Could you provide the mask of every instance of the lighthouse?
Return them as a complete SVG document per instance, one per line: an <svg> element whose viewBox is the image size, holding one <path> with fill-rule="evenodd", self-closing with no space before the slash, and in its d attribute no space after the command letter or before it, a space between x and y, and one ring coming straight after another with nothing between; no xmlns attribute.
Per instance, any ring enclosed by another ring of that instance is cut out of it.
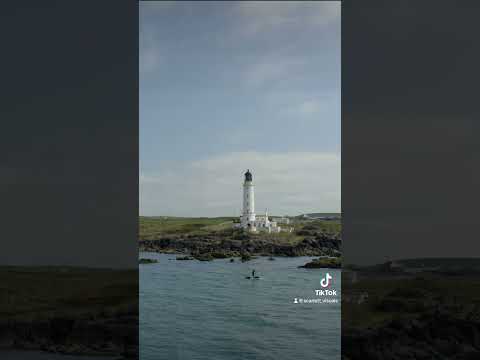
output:
<svg viewBox="0 0 480 360"><path fill-rule="evenodd" d="M276 221L270 221L268 215L267 210L265 210L265 215L256 216L255 212L255 208L254 187L252 174L249 169L244 175L243 190L243 206L242 213L240 217L240 222L234 223L234 227L243 229L254 232L260 231L275 232L280 232L281 228L277 225Z"/></svg>
<svg viewBox="0 0 480 360"><path fill-rule="evenodd" d="M244 175L243 190L243 202L242 221L243 225L251 230L255 231L255 211L254 190L254 186L253 182L252 173L248 170Z"/></svg>

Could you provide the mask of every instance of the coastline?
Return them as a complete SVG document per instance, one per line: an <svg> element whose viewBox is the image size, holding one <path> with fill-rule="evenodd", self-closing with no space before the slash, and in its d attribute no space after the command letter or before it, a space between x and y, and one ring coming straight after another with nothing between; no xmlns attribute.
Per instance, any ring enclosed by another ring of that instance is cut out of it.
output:
<svg viewBox="0 0 480 360"><path fill-rule="evenodd" d="M241 261L248 261L257 256L280 257L294 257L305 256L337 259L329 262L323 262L330 267L338 268L341 257L341 221L309 220L295 219L288 226L293 228L292 230L278 233L258 232L250 232L240 229L233 228L233 223L228 221L224 218L215 219L211 218L164 218L141 218L139 240L138 239L139 251L181 255L177 260L190 260L209 261L228 258L233 260L239 257Z"/></svg>

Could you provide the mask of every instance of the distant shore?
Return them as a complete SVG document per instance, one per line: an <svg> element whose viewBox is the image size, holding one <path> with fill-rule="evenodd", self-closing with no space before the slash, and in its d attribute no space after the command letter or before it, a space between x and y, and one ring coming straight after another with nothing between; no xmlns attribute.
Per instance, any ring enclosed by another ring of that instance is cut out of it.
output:
<svg viewBox="0 0 480 360"><path fill-rule="evenodd" d="M127 358L134 358L138 356L137 340L138 332L138 270L115 270L60 267L27 267L5 266L0 268L0 280L8 296L1 297L0 349L32 350L71 355L112 356Z"/></svg>
<svg viewBox="0 0 480 360"><path fill-rule="evenodd" d="M476 300L480 293L479 279L480 269L480 259L444 258L393 260L385 263L365 266L350 265L343 269L342 288L342 348L346 358L379 360L387 358L402 359L408 354L417 359L476 359L480 358L480 323L479 319L480 305Z"/></svg>

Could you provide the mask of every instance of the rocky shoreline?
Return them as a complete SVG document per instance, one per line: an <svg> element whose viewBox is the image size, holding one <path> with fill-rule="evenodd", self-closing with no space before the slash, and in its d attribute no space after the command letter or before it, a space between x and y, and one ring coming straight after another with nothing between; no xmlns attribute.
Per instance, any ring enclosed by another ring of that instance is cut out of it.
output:
<svg viewBox="0 0 480 360"><path fill-rule="evenodd" d="M321 258L315 259L310 262L309 262L302 266L299 266L299 268L313 269L318 268L341 268L342 264L341 261L341 257L325 257Z"/></svg>
<svg viewBox="0 0 480 360"><path fill-rule="evenodd" d="M152 259L140 258L139 260L139 264L153 264L159 262L156 260Z"/></svg>
<svg viewBox="0 0 480 360"><path fill-rule="evenodd" d="M257 255L260 256L285 256L289 257L304 256L322 256L339 257L341 254L341 238L337 235L324 233L313 231L305 233L302 240L295 243L283 243L272 237L253 235L247 233L231 231L230 232L196 235L186 234L188 235L166 236L156 240L139 240L139 247L140 251L151 252L184 254L192 257L198 260L211 260L221 258L245 257Z"/></svg>

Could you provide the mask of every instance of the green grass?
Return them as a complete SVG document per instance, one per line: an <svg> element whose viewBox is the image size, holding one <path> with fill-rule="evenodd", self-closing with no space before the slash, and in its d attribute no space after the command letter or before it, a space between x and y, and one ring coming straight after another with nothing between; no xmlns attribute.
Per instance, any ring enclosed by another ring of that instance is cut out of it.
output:
<svg viewBox="0 0 480 360"><path fill-rule="evenodd" d="M321 229L322 229L327 232L334 233L339 233L341 230L342 226L341 221L337 220L333 221L319 221Z"/></svg>
<svg viewBox="0 0 480 360"><path fill-rule="evenodd" d="M213 218L201 217L197 218L175 217L140 217L139 240L155 240L170 236L181 235L202 235L214 233L219 233L231 229L235 218L231 217L219 217ZM277 224L284 229L294 228L294 232L283 231L279 233L271 233L261 232L250 234L252 238L264 239L277 244L290 244L294 245L303 240L304 236L297 234L298 231L304 228L309 230L312 234L316 232L339 233L341 229L341 221L326 221L320 220L306 221L295 219L289 224Z"/></svg>
<svg viewBox="0 0 480 360"><path fill-rule="evenodd" d="M164 236L173 235L198 234L207 233L210 231L219 231L227 228L231 228L233 222L233 218L229 217L205 218L164 217L140 217L139 240L153 240L158 239Z"/></svg>
<svg viewBox="0 0 480 360"><path fill-rule="evenodd" d="M272 233L261 232L257 233L250 234L252 238L263 239L267 240L273 244L294 245L302 241L303 237L295 234L295 232L290 233L288 232Z"/></svg>
<svg viewBox="0 0 480 360"><path fill-rule="evenodd" d="M305 215L310 216L319 216L328 217L326 216L333 217L340 217L343 215L340 213L308 213ZM296 216L301 218L303 214L299 216Z"/></svg>
<svg viewBox="0 0 480 360"><path fill-rule="evenodd" d="M289 227L294 227L294 231L297 232L305 230L311 233L318 232L322 232L332 234L337 234L341 232L342 226L341 220L308 220L296 219L288 225L280 224L280 226Z"/></svg>

